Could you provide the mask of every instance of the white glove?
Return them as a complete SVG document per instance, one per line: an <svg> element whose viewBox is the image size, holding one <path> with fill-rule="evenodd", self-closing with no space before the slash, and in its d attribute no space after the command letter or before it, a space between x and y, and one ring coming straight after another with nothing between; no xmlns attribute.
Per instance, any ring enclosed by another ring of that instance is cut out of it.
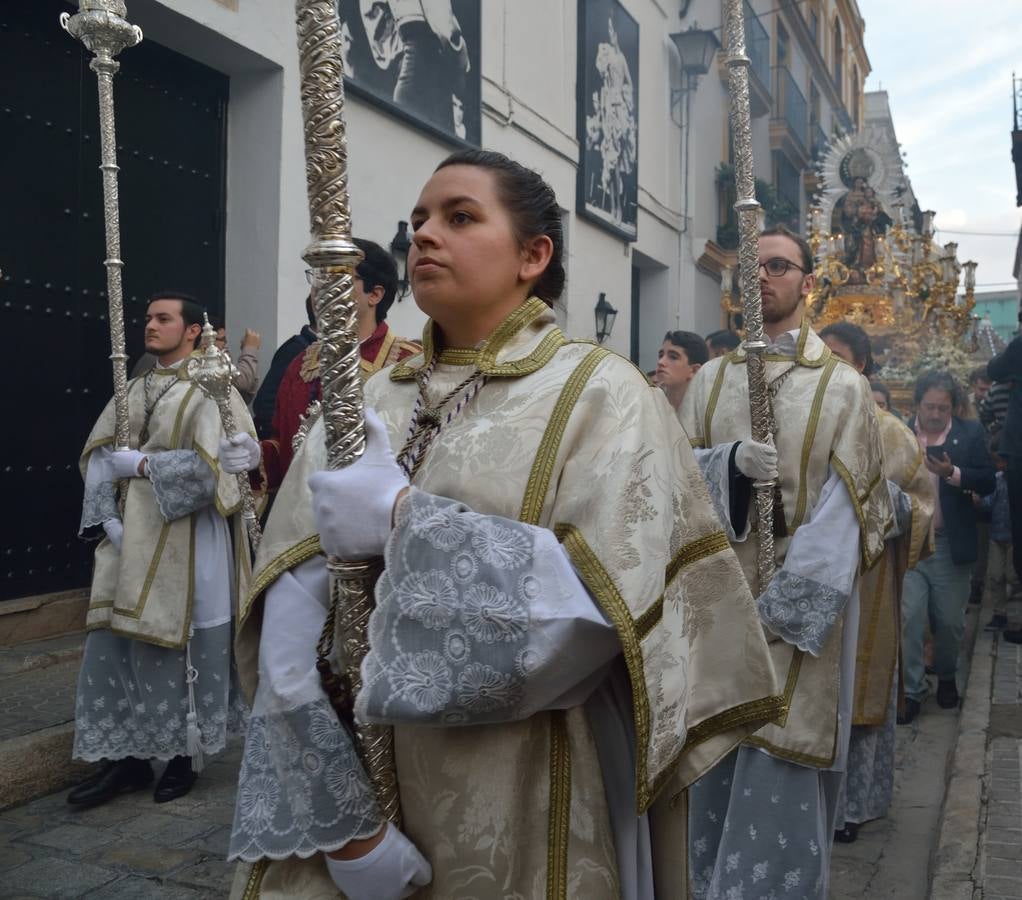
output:
<svg viewBox="0 0 1022 900"><path fill-rule="evenodd" d="M390 447L386 428L373 409L366 408L366 448L361 457L351 465L339 470L315 472L308 481L312 496L312 509L322 548L328 554L347 560L357 560L381 555L391 530L393 507L398 494L409 485L409 481L396 462Z"/></svg>
<svg viewBox="0 0 1022 900"><path fill-rule="evenodd" d="M227 473L234 474L244 473L258 467L261 459L261 444L245 432L239 432L230 438L220 439L218 458L220 468Z"/></svg>
<svg viewBox="0 0 1022 900"><path fill-rule="evenodd" d="M140 477L139 465L147 455L138 450L111 451L110 457L114 479L123 479L135 477Z"/></svg>
<svg viewBox="0 0 1022 900"><path fill-rule="evenodd" d="M339 860L326 856L327 867L335 883L349 900L397 900L410 896L420 887L428 884L432 878L431 866L407 837L392 824L387 823L387 832L382 841L365 856L351 860Z"/></svg>
<svg viewBox="0 0 1022 900"><path fill-rule="evenodd" d="M116 518L111 518L104 521L102 525L107 537L119 552L122 546L123 532L123 525L120 519Z"/></svg>
<svg viewBox="0 0 1022 900"><path fill-rule="evenodd" d="M774 480L778 477L777 450L772 444L758 443L751 440L745 440L740 443L735 456L735 463L739 470L748 477L755 480L766 481Z"/></svg>

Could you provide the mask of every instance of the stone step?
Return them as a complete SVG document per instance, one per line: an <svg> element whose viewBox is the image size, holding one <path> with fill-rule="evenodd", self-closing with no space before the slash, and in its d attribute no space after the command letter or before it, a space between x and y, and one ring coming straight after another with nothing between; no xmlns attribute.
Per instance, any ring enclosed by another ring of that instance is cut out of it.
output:
<svg viewBox="0 0 1022 900"><path fill-rule="evenodd" d="M72 758L74 696L84 639L84 633L80 633L0 648L0 811L77 783L92 769L94 764L75 762Z"/></svg>

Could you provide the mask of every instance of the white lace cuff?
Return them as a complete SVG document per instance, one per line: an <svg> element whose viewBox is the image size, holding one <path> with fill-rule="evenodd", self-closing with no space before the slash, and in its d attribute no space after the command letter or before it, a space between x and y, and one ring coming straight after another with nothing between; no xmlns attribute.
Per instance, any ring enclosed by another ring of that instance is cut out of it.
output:
<svg viewBox="0 0 1022 900"><path fill-rule="evenodd" d="M602 675L603 667L621 650L617 635L589 597L551 531L504 518L475 513L461 503L412 489L398 508L395 525L385 552L385 569L376 588L377 604L369 623L370 650L362 664L363 686L356 700L356 716L367 721L451 726L503 722L525 718L542 709L564 708L583 702Z"/></svg>
<svg viewBox="0 0 1022 900"><path fill-rule="evenodd" d="M341 848L353 839L367 838L377 833L383 821L368 779L354 749L350 735L325 698L290 710L269 710L249 720L239 778L239 784L228 858L253 862L263 858L282 859L294 855L304 859L320 851L329 852Z"/></svg>
<svg viewBox="0 0 1022 900"><path fill-rule="evenodd" d="M177 520L211 504L215 495L216 479L212 470L196 451L180 449L148 455L148 474L153 487L160 513L167 522Z"/></svg>
<svg viewBox="0 0 1022 900"><path fill-rule="evenodd" d="M849 597L832 587L782 569L774 575L767 589L756 601L762 621L769 630L785 641L814 656L819 656L832 627L838 620Z"/></svg>

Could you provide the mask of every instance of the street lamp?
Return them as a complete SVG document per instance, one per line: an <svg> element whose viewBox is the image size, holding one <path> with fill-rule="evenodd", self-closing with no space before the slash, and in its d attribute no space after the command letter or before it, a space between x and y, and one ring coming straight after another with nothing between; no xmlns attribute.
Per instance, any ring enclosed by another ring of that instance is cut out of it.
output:
<svg viewBox="0 0 1022 900"><path fill-rule="evenodd" d="M682 69L687 79L687 84L683 91L695 88L699 78L707 73L720 46L720 42L712 31L700 29L694 25L687 30L668 35L677 48Z"/></svg>
<svg viewBox="0 0 1022 900"><path fill-rule="evenodd" d="M618 311L606 300L605 293L601 292L594 310L595 314L596 338L598 343L602 344L611 335L616 317Z"/></svg>
<svg viewBox="0 0 1022 900"><path fill-rule="evenodd" d="M398 229L390 244L390 250L397 266L399 279L396 298L399 302L407 295L409 288L409 282L407 268L407 259L411 244L407 231L408 221L400 221L396 224Z"/></svg>

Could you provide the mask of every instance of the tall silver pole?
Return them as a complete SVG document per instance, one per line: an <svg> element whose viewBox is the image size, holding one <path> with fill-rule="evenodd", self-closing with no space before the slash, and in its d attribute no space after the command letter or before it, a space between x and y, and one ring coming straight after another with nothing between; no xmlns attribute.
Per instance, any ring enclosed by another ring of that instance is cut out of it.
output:
<svg viewBox="0 0 1022 900"><path fill-rule="evenodd" d="M354 270L363 255L351 237L341 42L336 0L295 0L308 191L312 241L302 255L312 270L313 298L320 335L319 359L328 467L334 470L354 463L365 449L364 408L361 375L356 303L353 293ZM340 653L352 699L361 685L360 665L368 650L367 624L373 607L374 583L381 567L379 560L349 562L332 557L327 561L331 577L332 608L327 627L336 616L336 627L341 639ZM385 816L396 823L401 819L391 728L354 722L356 744Z"/></svg>
<svg viewBox="0 0 1022 900"><path fill-rule="evenodd" d="M763 355L767 347L764 337L758 259L758 213L760 205L756 199L749 93L749 59L746 53L743 0L725 0L725 27L728 50L727 66L730 101L730 118L734 148L737 195L736 209L739 223L739 265L744 308L743 312L746 335L743 345L746 353L752 440L766 443L771 437L772 412L768 392ZM767 587L775 569L773 522L774 481L756 481L754 485L758 545L757 568L760 593Z"/></svg>
<svg viewBox="0 0 1022 900"><path fill-rule="evenodd" d="M141 29L126 22L126 4L121 0L79 0L79 12L73 15L63 13L60 17L60 25L94 54L89 67L97 74L101 145L101 169L103 181L107 285L113 378L115 418L115 450L127 450L130 440L127 401L127 376L121 274L119 208L113 88L113 78L120 66L115 57L124 49L137 45L143 38Z"/></svg>

